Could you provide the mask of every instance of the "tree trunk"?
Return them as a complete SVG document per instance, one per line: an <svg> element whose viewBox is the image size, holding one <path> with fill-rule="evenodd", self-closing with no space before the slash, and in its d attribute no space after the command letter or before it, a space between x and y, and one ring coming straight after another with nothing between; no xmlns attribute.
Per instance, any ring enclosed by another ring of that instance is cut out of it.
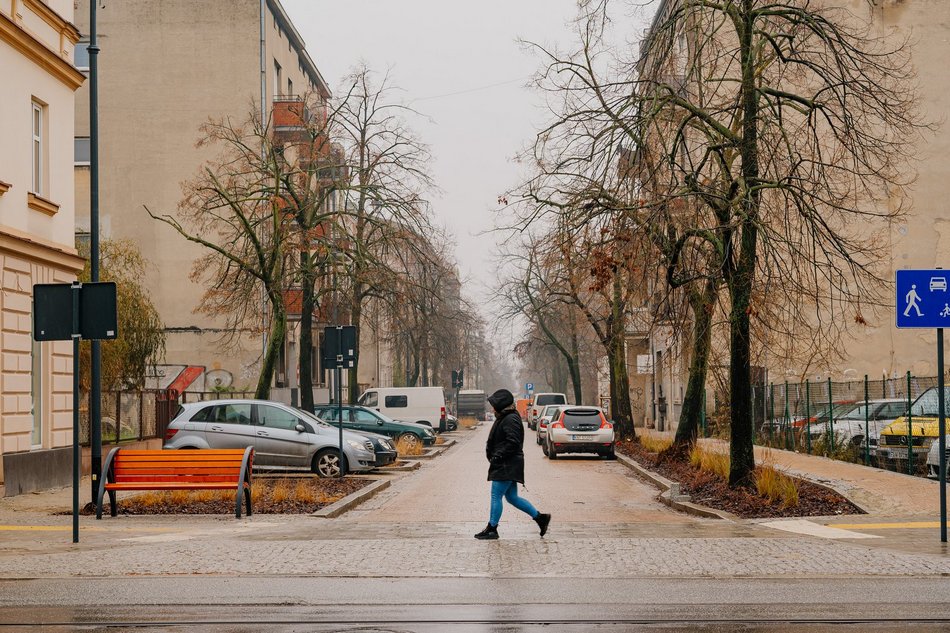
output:
<svg viewBox="0 0 950 633"><path fill-rule="evenodd" d="M625 312L621 298L621 282L620 275L616 273L613 286L612 315L609 326L610 330L608 350L608 360L610 364L611 386L611 414L619 437L625 439L632 439L636 437L633 421L626 353L626 333Z"/></svg>
<svg viewBox="0 0 950 633"><path fill-rule="evenodd" d="M269 399L270 390L276 366L280 351L284 344L286 329L286 312L280 290L268 292L271 306L271 320L270 333L262 364L259 380L255 393L255 398L265 400Z"/></svg>
<svg viewBox="0 0 950 633"><path fill-rule="evenodd" d="M741 165L745 192L742 198L742 221L740 225L740 249L737 263L728 280L731 303L730 326L730 419L731 429L729 486L749 486L755 466L753 416L751 400L751 355L750 316L757 247L757 221L760 205L758 155L757 105L758 101L753 46L753 0L743 0L742 27L739 34L742 75L743 137L740 145Z"/></svg>
<svg viewBox="0 0 950 633"><path fill-rule="evenodd" d="M300 405L305 411L312 412L314 408L313 395L313 377L312 373L313 359L313 314L315 306L314 288L316 273L313 263L308 253L301 252L300 257L302 294L301 307L300 334L298 365Z"/></svg>
<svg viewBox="0 0 950 633"><path fill-rule="evenodd" d="M575 316L572 314L570 319L571 345L570 354L567 358L567 362L572 384L575 405L583 403L582 386L579 357L577 332Z"/></svg>
<svg viewBox="0 0 950 633"><path fill-rule="evenodd" d="M687 387L672 450L687 450L694 445L698 436L699 421L703 415L704 395L711 343L712 322L716 291L714 283L710 280L706 282L703 291L690 291L690 302L694 319L693 328L691 357Z"/></svg>
<svg viewBox="0 0 950 633"><path fill-rule="evenodd" d="M349 369L349 376L348 395L350 403L355 403L360 395L359 391L358 376L362 310L362 302L363 284L357 284L353 290L353 295L350 312L350 324L356 327L356 358L354 361L353 367Z"/></svg>

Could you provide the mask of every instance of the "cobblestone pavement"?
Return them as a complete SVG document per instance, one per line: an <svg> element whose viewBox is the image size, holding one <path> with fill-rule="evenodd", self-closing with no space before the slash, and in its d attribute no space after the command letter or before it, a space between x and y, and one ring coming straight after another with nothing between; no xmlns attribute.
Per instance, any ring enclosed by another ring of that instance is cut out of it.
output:
<svg viewBox="0 0 950 633"><path fill-rule="evenodd" d="M539 540L534 523L508 506L500 526L501 541L479 542L470 536L484 525L488 496L483 448L487 427L465 433L457 446L416 472L398 476L390 488L340 519L259 515L238 522L232 517L121 517L100 521L84 518L81 544L69 544L68 517L31 512L18 517L53 529L37 530L16 527L8 511L0 509L0 524L11 528L0 532L0 578L269 575L342 577L581 578L699 577L930 576L950 575L950 556L902 553L855 543L828 540L772 530L752 523L699 519L671 511L654 500L657 491L615 462L586 459L546 461L532 444L526 445L529 499L556 517L548 537Z"/></svg>

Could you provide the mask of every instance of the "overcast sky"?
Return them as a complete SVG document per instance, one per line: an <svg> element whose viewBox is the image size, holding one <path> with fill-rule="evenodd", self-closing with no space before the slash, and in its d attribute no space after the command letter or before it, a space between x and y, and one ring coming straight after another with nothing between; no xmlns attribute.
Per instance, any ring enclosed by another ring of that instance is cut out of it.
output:
<svg viewBox="0 0 950 633"><path fill-rule="evenodd" d="M576 0L483 0L479 3L438 0L282 0L285 7L305 41L313 59L331 87L336 88L349 69L361 59L377 70L392 69L393 83L404 89L406 101L433 121L416 121L413 127L434 152L433 174L443 193L432 201L437 220L450 230L457 242L455 249L468 297L485 300L484 289L492 284L494 235L480 235L492 227L498 195L517 183L519 169L510 159L533 138L534 129L544 120L541 97L524 86L538 67L538 58L523 49L518 40L570 43L569 23L576 13Z"/></svg>

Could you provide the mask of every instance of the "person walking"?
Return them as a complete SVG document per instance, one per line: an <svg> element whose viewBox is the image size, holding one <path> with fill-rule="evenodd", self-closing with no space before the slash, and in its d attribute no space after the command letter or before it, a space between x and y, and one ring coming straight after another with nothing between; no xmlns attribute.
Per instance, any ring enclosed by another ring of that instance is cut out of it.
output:
<svg viewBox="0 0 950 633"><path fill-rule="evenodd" d="M498 526L503 510L503 499L516 508L529 515L538 525L543 539L551 519L551 514L540 513L528 500L518 496L517 483L524 484L524 455L523 450L524 432L522 420L514 405L514 396L509 390L501 389L489 396L488 400L495 412L495 421L490 431L486 445L486 455L490 464L487 478L491 483L491 497L489 522L485 529L475 535L475 539L499 539Z"/></svg>

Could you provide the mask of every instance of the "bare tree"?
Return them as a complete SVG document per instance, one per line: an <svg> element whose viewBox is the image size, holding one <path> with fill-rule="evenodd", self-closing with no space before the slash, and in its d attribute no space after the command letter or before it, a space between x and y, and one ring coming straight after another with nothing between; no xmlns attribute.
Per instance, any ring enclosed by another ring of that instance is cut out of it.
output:
<svg viewBox="0 0 950 633"><path fill-rule="evenodd" d="M415 248L417 241L401 239L408 235L424 234L427 230L427 204L424 195L435 187L428 171L429 150L409 128L405 119L418 113L396 100L397 91L386 74L379 78L367 65L358 65L345 80L346 97L336 105L336 126L345 150L348 175L343 205L347 219L343 226L349 247L345 252L349 320L359 329L366 300L389 292L396 284L384 254L395 248ZM356 401L358 365L350 370L350 401Z"/></svg>

